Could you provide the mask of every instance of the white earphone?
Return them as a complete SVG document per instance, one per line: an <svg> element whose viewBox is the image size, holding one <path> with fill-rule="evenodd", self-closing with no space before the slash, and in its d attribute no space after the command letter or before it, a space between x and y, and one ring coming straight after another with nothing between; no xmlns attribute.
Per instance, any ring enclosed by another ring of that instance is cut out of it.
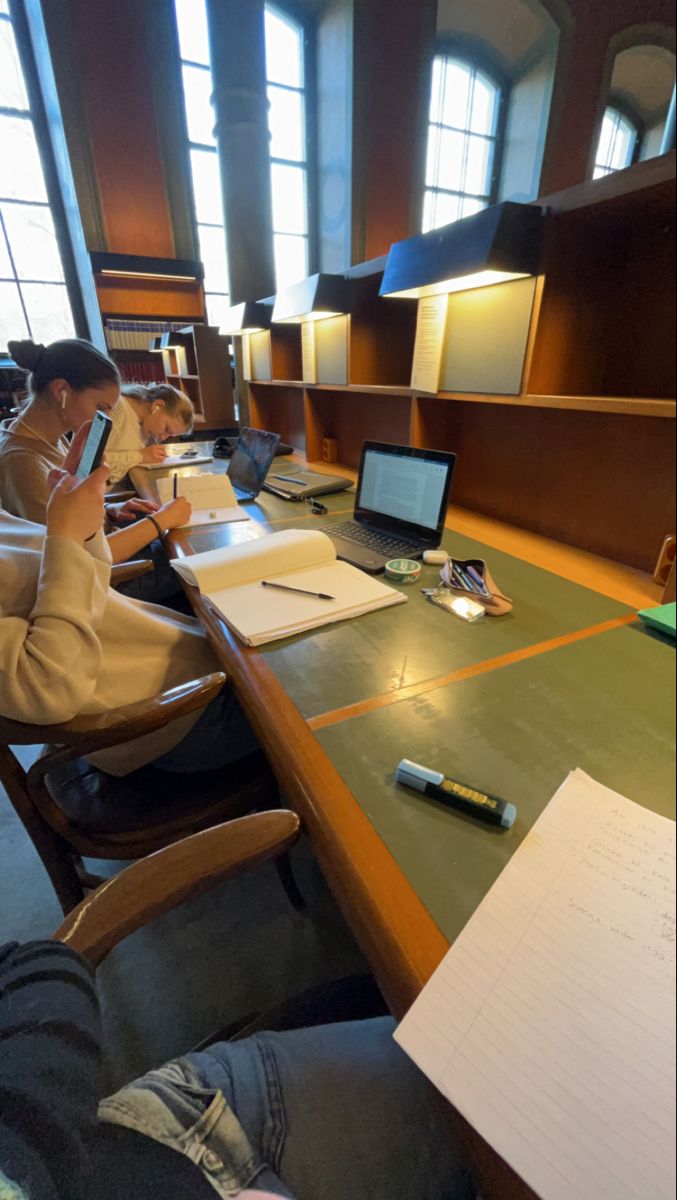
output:
<svg viewBox="0 0 677 1200"><path fill-rule="evenodd" d="M61 406L62 410L65 409L67 398L67 391L63 388L60 393Z"/></svg>

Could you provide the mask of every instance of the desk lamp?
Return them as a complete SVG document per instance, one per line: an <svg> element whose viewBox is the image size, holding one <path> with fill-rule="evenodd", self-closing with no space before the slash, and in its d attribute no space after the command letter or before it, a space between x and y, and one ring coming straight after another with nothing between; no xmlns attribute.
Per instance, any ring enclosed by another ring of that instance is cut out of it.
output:
<svg viewBox="0 0 677 1200"><path fill-rule="evenodd" d="M417 298L433 296L498 284L538 274L543 211L539 206L505 202L490 207L476 214L448 225L394 244L387 259L380 295L396 298Z"/></svg>
<svg viewBox="0 0 677 1200"><path fill-rule="evenodd" d="M349 310L347 287L344 277L326 274L316 274L278 292L275 301L272 317L273 323L292 324L300 324L319 321L346 314Z"/></svg>
<svg viewBox="0 0 677 1200"><path fill-rule="evenodd" d="M258 302L246 301L232 307L226 312L225 317L220 326L221 334L228 336L262 332L270 328L272 312L273 298Z"/></svg>

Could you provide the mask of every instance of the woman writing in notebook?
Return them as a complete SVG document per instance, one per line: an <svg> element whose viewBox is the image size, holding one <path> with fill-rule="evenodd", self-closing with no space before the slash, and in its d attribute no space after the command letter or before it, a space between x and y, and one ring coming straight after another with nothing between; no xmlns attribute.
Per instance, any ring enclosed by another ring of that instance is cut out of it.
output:
<svg viewBox="0 0 677 1200"><path fill-rule="evenodd" d="M176 438L191 432L194 418L193 404L185 394L166 384L151 385L124 385L121 390L122 399L111 414L113 426L106 450L106 457L110 470L110 482L116 483L135 465L162 463L167 453L159 443Z"/></svg>
<svg viewBox="0 0 677 1200"><path fill-rule="evenodd" d="M7 512L42 525L50 492L49 477L51 469L63 467L70 447L64 436L76 429L76 463L88 423L98 409L113 419L120 406L120 378L115 364L88 342L78 339L66 339L44 347L30 341L12 342L8 346L17 364L30 371L28 399L17 418L0 423L0 503ZM106 509L110 527L109 544L113 562L121 562L136 556L148 546L155 573L122 586L126 594L151 601L165 601L178 590L158 535L186 522L191 514L188 504L180 499L161 506L134 498L122 504L107 504Z"/></svg>

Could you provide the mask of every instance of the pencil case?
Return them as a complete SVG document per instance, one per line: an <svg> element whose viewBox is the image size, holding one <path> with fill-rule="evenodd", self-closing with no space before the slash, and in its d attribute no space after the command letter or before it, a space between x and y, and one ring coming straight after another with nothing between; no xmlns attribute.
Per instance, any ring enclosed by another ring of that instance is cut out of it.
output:
<svg viewBox="0 0 677 1200"><path fill-rule="evenodd" d="M450 557L441 569L440 576L443 584L456 594L468 597L482 604L487 616L502 616L512 611L513 603L497 586L484 560L478 559L461 560Z"/></svg>

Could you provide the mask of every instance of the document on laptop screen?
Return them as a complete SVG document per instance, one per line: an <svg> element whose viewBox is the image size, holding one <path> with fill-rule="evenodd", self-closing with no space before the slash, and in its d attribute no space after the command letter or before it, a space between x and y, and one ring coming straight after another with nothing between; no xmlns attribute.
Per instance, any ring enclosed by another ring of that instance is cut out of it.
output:
<svg viewBox="0 0 677 1200"><path fill-rule="evenodd" d="M359 503L361 508L369 509L389 517L419 525L432 530L437 528L449 467L444 463L387 453L367 449L364 459Z"/></svg>

